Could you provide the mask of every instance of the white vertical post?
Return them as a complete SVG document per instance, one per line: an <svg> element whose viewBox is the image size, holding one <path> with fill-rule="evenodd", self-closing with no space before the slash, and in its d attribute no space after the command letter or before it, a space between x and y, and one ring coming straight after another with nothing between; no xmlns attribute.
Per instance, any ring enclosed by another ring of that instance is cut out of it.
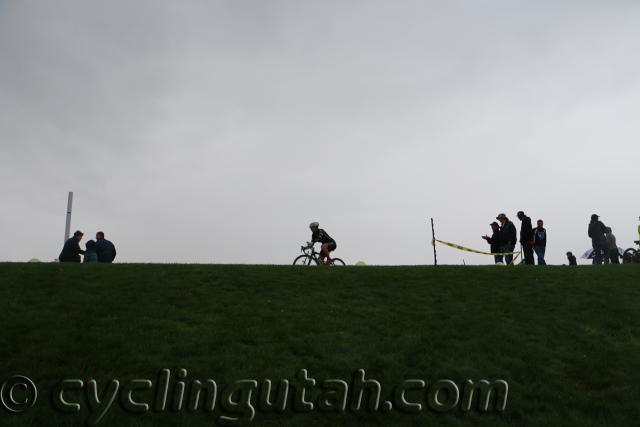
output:
<svg viewBox="0 0 640 427"><path fill-rule="evenodd" d="M65 242L69 239L70 235L71 217L72 210L73 196L73 192L69 192L68 195L67 212L66 216L65 235Z"/></svg>

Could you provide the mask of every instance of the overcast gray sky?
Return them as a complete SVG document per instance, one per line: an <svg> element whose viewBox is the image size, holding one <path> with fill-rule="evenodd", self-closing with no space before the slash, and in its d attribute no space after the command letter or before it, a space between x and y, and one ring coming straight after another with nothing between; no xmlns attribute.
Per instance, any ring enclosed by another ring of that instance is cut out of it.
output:
<svg viewBox="0 0 640 427"><path fill-rule="evenodd" d="M481 249L489 249L481 238L498 212L505 211L515 222L518 209L545 220L549 234L548 261L562 264L567 249L579 253L591 247L586 232L590 214L597 212L617 236L621 247L632 246L640 213L640 127L640 3L636 1L263 1L0 1L0 260L55 259L62 247L67 191L76 192L72 227L91 235L102 229L118 248L118 262L290 263L309 236L308 223L315 219L338 241L337 255L352 263L361 259L372 264L420 264L433 262L427 218L435 217L438 238ZM490 258L442 247L438 256L445 263L492 263Z"/></svg>

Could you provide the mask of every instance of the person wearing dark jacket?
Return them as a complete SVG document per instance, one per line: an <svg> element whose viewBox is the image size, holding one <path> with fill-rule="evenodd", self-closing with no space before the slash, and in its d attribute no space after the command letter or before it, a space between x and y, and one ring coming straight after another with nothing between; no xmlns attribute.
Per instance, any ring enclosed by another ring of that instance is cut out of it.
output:
<svg viewBox="0 0 640 427"><path fill-rule="evenodd" d="M615 235L612 233L612 229L609 227L607 227L606 230L607 248L608 246L607 256L607 260L612 264L620 264L619 254Z"/></svg>
<svg viewBox="0 0 640 427"><path fill-rule="evenodd" d="M65 243L61 252L58 258L60 262L81 262L80 254L86 253L80 247L79 243L83 237L83 233L79 230L74 233L73 237L69 238Z"/></svg>
<svg viewBox="0 0 640 427"><path fill-rule="evenodd" d="M496 218L501 224L500 231L500 238L502 246L501 252L506 253L513 253L517 240L517 233L515 225L510 221L504 213L500 213ZM505 255L505 263L508 265L512 264L513 259L513 255Z"/></svg>
<svg viewBox="0 0 640 427"><path fill-rule="evenodd" d="M569 262L569 266L577 266L577 262L576 257L571 253L573 252L567 252L566 254Z"/></svg>
<svg viewBox="0 0 640 427"><path fill-rule="evenodd" d="M490 252L496 254L501 253L502 249L502 243L501 238L500 227L498 223L494 221L490 225L492 229L492 236L490 237L486 235L481 237L485 240L490 244ZM495 264L503 264L503 255L494 255Z"/></svg>
<svg viewBox="0 0 640 427"><path fill-rule="evenodd" d="M110 241L105 239L104 232L100 231L96 233L96 245L97 261L101 263L112 263L116 256L116 250L114 244Z"/></svg>
<svg viewBox="0 0 640 427"><path fill-rule="evenodd" d="M319 223L315 221L309 225L312 235L311 243L321 242L321 247L319 261L322 265L328 265L331 261L330 256L330 252L334 251L337 247L337 244L335 240L329 236L327 232L323 229L319 229Z"/></svg>
<svg viewBox="0 0 640 427"><path fill-rule="evenodd" d="M534 238L532 225L530 217L526 216L523 211L519 211L517 214L518 219L521 221L520 238L520 242L522 246L523 250L524 263L528 265L532 265L536 262L534 261L533 248Z"/></svg>
<svg viewBox="0 0 640 427"><path fill-rule="evenodd" d="M537 227L533 231L534 241L533 248L538 260L538 265L546 265L545 257L547 238L546 230L543 226L544 224L542 220L537 220Z"/></svg>
<svg viewBox="0 0 640 427"><path fill-rule="evenodd" d="M602 264L608 251L608 244L606 236L606 227L596 214L592 214L588 229L588 235L592 241L592 246L594 250L594 255L593 264Z"/></svg>
<svg viewBox="0 0 640 427"><path fill-rule="evenodd" d="M96 250L96 242L93 240L89 240L86 244L86 249L83 262L86 263L97 263L98 261Z"/></svg>

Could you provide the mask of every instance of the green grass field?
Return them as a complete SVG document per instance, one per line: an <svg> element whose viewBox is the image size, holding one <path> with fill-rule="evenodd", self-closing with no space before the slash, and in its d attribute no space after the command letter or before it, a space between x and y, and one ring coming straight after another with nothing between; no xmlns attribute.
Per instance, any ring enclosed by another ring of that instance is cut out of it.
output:
<svg viewBox="0 0 640 427"><path fill-rule="evenodd" d="M329 379L351 379L358 368L382 384L382 401L394 401L394 387L408 379L424 379L428 388L408 391L406 400L424 403L429 385L444 378L461 385L464 380L504 380L510 385L505 412L454 409L440 414L423 405L421 413L352 411L329 413L336 405L310 412L289 409L283 413L257 410L251 425L264 426L437 426L637 426L640 412L636 397L640 396L640 270L639 266L565 267L385 267L297 268L281 266L9 264L0 264L0 383L19 373L30 377L40 390L35 406L18 415L0 408L1 426L82 426L91 415L85 392L89 378L97 380L99 401L106 402L108 380L117 379L123 384L146 377L156 384L159 371L166 368L172 372L169 400L174 396L177 369L187 368L186 381L214 379L221 391L236 380L292 379L301 368L320 383ZM248 408L217 405L213 413L170 410L133 414L125 410L118 399L97 426L210 426L226 422L220 416L239 417ZM54 408L54 388L62 379L82 379L83 389L66 391L65 399L82 405L79 413L63 413ZM157 390L136 390L136 401L155 402ZM26 391L16 386L13 399L19 403L25 400ZM319 399L318 389L308 393L308 400Z"/></svg>

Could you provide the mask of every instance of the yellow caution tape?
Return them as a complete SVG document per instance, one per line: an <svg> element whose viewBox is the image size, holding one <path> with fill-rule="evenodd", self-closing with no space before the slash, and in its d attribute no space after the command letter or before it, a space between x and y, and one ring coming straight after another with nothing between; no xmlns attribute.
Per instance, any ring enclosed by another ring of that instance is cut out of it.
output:
<svg viewBox="0 0 640 427"><path fill-rule="evenodd" d="M496 256L496 255L500 256L515 255L514 260L521 255L521 251L513 252L493 253L489 252L481 251L469 248L463 246L448 242L436 239L433 239L432 244L433 246L437 242L456 249L460 250L474 253L478 254Z"/></svg>

